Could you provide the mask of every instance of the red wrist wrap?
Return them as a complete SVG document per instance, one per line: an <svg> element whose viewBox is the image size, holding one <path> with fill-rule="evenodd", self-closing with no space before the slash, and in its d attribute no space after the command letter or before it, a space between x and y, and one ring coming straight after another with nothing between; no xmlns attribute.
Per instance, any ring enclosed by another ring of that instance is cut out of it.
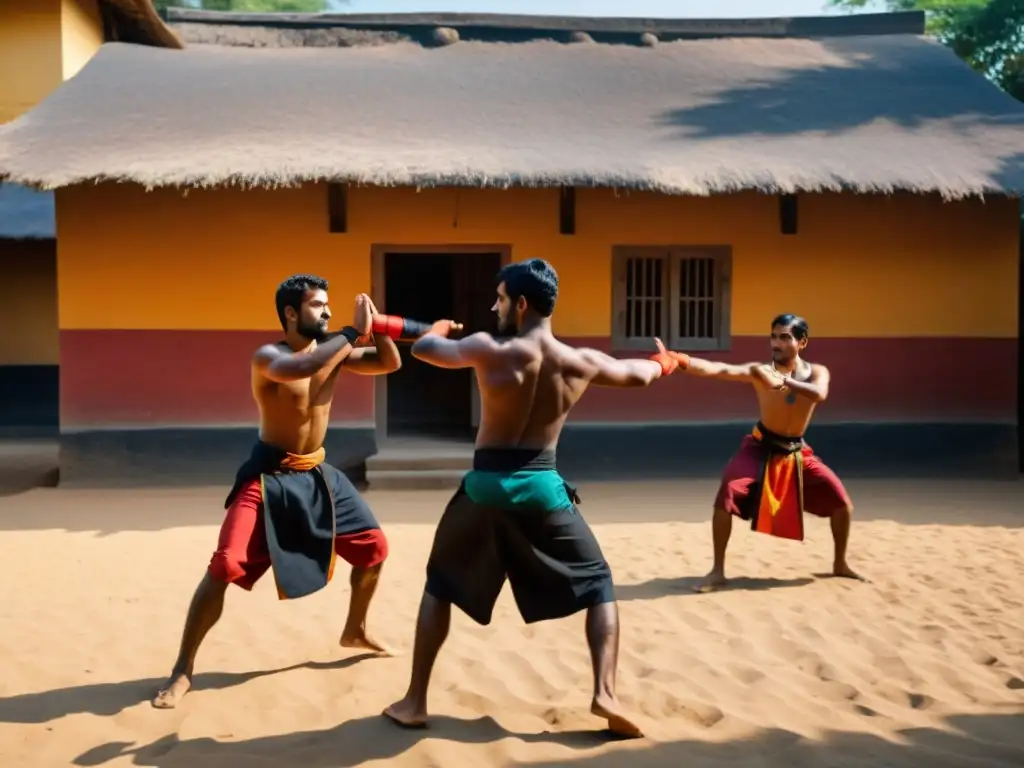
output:
<svg viewBox="0 0 1024 768"><path fill-rule="evenodd" d="M404 326L404 319L398 316L384 315L377 314L372 318L372 332L386 335L393 340L397 340L402 337Z"/></svg>

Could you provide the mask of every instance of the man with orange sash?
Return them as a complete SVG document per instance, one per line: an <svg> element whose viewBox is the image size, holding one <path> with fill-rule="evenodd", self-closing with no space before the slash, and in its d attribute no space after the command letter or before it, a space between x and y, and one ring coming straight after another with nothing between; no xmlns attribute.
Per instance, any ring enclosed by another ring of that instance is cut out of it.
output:
<svg viewBox="0 0 1024 768"><path fill-rule="evenodd" d="M251 360L251 389L260 413L259 438L248 460L241 465L225 504L227 510L210 564L191 602L176 663L167 682L152 700L156 708L173 708L190 689L195 657L204 638L220 617L228 584L235 584L248 592L267 571L272 569L279 599L295 599L317 592L330 582L338 556L352 565L350 606L339 645L389 655L388 648L366 633L366 617L388 549L388 542L368 505L341 471L327 463L324 444L337 376L343 372L380 376L397 370L402 365L394 339L424 334L430 325L379 314L366 294L357 296L353 324L334 334L328 334L329 310L326 281L310 274L288 277L276 291L277 312L285 334L284 341L259 348ZM373 346L356 346L373 335Z"/></svg>
<svg viewBox="0 0 1024 768"><path fill-rule="evenodd" d="M735 365L708 361L673 352L666 353L679 361L679 369L691 375L752 384L759 402L760 421L742 441L739 449L726 466L714 504L713 529L714 565L698 589L704 592L726 585L724 561L734 516L750 521L752 530L777 537L800 541L804 539L803 512L830 519L834 545L834 576L861 579L847 564L846 554L853 504L837 475L817 457L803 438L817 404L827 400L831 375L825 366L809 363L800 357L808 342L808 325L804 319L787 313L772 320L771 333L772 362Z"/></svg>

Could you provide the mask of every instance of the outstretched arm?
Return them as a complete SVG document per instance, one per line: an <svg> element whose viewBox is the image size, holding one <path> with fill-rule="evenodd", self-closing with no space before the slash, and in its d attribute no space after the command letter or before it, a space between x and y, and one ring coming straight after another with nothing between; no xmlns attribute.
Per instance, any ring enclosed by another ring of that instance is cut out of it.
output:
<svg viewBox="0 0 1024 768"><path fill-rule="evenodd" d="M711 361L690 356L686 365L680 367L684 372L691 375L728 381L751 383L755 381L757 363L733 364Z"/></svg>
<svg viewBox="0 0 1024 768"><path fill-rule="evenodd" d="M352 329L346 329L318 346L311 352L291 352L275 345L266 345L257 350L252 361L253 367L262 375L271 381L280 382L289 382L309 378L324 369L330 369L342 363L353 351L353 343L358 336L357 332Z"/></svg>
<svg viewBox="0 0 1024 768"><path fill-rule="evenodd" d="M651 359L664 363L666 374L678 369L695 376L748 383L771 390L779 390L785 388L782 376L766 366L757 363L731 364L710 361L680 353L667 351L659 339L655 339L658 351Z"/></svg>
<svg viewBox="0 0 1024 768"><path fill-rule="evenodd" d="M576 350L590 373L589 382L598 386L622 388L635 387L646 387L663 374L663 367L660 363L647 359L617 359L595 349L584 348Z"/></svg>
<svg viewBox="0 0 1024 768"><path fill-rule="evenodd" d="M411 347L411 354L416 358L436 367L451 369L458 369L476 366L500 350L500 346L496 340L487 333L476 333L462 339L454 340L432 331L419 338Z"/></svg>
<svg viewBox="0 0 1024 768"><path fill-rule="evenodd" d="M798 381L788 376L783 378L786 387L795 393L804 397L815 403L823 403L829 395L830 373L826 367L819 365L812 365L810 378L805 382Z"/></svg>

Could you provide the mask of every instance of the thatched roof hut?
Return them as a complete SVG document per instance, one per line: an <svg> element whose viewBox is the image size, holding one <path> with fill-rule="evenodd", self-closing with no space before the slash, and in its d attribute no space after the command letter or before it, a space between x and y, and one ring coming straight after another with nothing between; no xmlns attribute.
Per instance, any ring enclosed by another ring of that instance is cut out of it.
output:
<svg viewBox="0 0 1024 768"><path fill-rule="evenodd" d="M105 40L176 49L184 48L183 40L160 17L149 0L100 0L99 5ZM0 239L47 239L55 237L55 207L52 193L28 188L14 183L0 183Z"/></svg>
<svg viewBox="0 0 1024 768"><path fill-rule="evenodd" d="M105 179L160 185L285 185L320 179L384 185L598 185L700 195L753 188L769 191L828 190L935 192L949 198L1024 191L1024 106L975 73L944 46L923 36L922 14L715 22L441 15L390 16L251 16L175 12L168 19L187 46L183 51L108 43L82 71L29 113L0 129L0 177L47 188ZM436 41L438 26L456 30L443 46Z"/></svg>

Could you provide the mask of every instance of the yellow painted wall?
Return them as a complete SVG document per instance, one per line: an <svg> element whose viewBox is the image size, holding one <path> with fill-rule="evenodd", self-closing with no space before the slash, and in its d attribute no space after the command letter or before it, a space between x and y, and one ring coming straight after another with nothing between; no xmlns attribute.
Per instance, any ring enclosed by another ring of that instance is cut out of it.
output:
<svg viewBox="0 0 1024 768"><path fill-rule="evenodd" d="M0 365L59 365L59 336L56 322L57 304L56 250L53 240L13 241L0 239L0 327L7 329L0 344Z"/></svg>
<svg viewBox="0 0 1024 768"><path fill-rule="evenodd" d="M62 82L61 44L61 0L0 0L0 105L0 123L8 122L37 104Z"/></svg>
<svg viewBox="0 0 1024 768"><path fill-rule="evenodd" d="M97 0L0 0L0 123L12 120L34 107L82 67L103 43L103 30ZM53 242L0 240L0 317L6 322L5 327L18 330L0 339L0 365L59 364L59 348L57 318L57 286L55 246Z"/></svg>
<svg viewBox="0 0 1024 768"><path fill-rule="evenodd" d="M104 43L104 30L99 8L98 0L61 0L62 75L65 80L70 78L79 72Z"/></svg>
<svg viewBox="0 0 1024 768"><path fill-rule="evenodd" d="M349 195L349 233L331 235L327 230L326 193L322 185L275 191L209 190L145 192L137 186L107 184L66 189L57 192L61 328L68 329L277 329L272 296L278 281L294 272L317 272L332 281L331 294L344 299L370 288L370 249L376 243L416 245L454 243L512 244L515 261L540 255L553 263L561 276L561 295L555 321L556 333L567 336L608 336L611 325L611 248L620 244L728 244L733 246L733 335L764 335L766 321L781 311L799 312L809 318L816 337L941 336L1016 337L1018 203L1007 198L949 203L921 196L869 197L802 195L798 237L779 234L777 199L753 193L709 198L684 198L581 189L577 196L577 236L559 235L557 191L352 188Z"/></svg>
<svg viewBox="0 0 1024 768"><path fill-rule="evenodd" d="M0 0L0 124L16 118L42 101L65 80L75 75L89 60L104 42L102 21L97 0Z"/></svg>

